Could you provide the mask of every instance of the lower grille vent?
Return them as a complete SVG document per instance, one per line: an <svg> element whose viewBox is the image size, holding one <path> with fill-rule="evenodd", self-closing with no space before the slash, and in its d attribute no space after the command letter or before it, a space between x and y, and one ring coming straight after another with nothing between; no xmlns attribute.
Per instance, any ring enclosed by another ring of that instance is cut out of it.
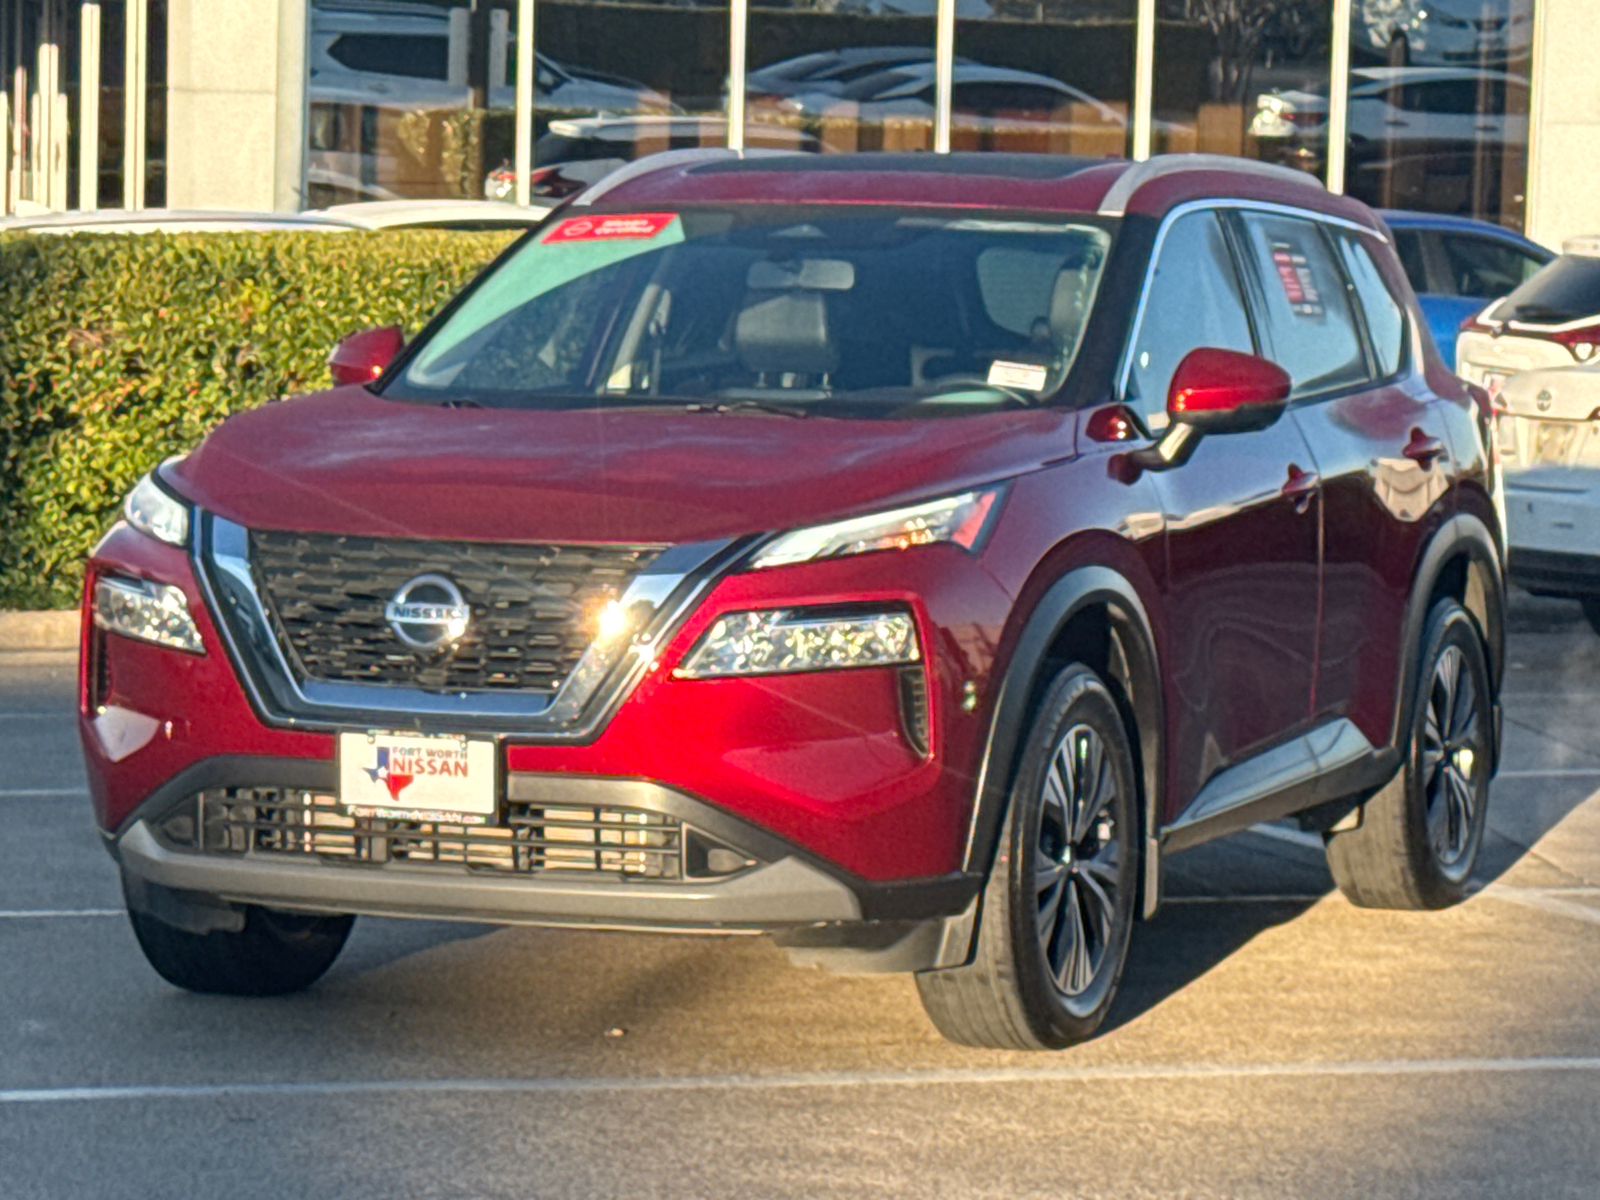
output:
<svg viewBox="0 0 1600 1200"><path fill-rule="evenodd" d="M439 866L485 872L528 875L556 872L661 880L731 874L754 861L697 833L672 817L640 809L507 803L501 825L469 826L348 816L331 795L292 789L232 788L202 792L169 813L159 826L163 838L176 846L220 854L311 857L328 862L380 865Z"/></svg>

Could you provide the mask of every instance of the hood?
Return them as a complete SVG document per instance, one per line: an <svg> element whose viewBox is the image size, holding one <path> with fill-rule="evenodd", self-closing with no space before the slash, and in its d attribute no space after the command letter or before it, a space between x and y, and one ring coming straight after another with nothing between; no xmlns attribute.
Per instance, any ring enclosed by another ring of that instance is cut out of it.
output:
<svg viewBox="0 0 1600 1200"><path fill-rule="evenodd" d="M1060 410L1006 411L960 418L886 421L667 410L554 411L458 409L389 401L354 386L240 413L227 420L167 475L174 486L202 507L251 528L475 541L683 543L788 528L943 494L1021 473L1074 452L1075 413Z"/></svg>

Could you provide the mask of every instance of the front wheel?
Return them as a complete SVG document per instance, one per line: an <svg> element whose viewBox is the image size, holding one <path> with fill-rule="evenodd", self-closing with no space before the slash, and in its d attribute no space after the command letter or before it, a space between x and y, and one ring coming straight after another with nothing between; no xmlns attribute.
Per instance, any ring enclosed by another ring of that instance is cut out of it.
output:
<svg viewBox="0 0 1600 1200"><path fill-rule="evenodd" d="M327 916L289 913L249 904L242 929L195 933L179 928L130 906L129 915L137 940L151 966L169 983L192 992L244 996L272 996L297 992L310 986L328 970L344 946L354 921L353 915Z"/></svg>
<svg viewBox="0 0 1600 1200"><path fill-rule="evenodd" d="M1388 785L1366 802L1359 827L1328 835L1326 845L1329 868L1342 892L1358 906L1400 909L1438 909L1463 900L1485 829L1493 757L1492 690L1483 642L1474 619L1453 599L1436 602L1425 628L1419 665L1419 690L1402 769Z"/></svg>
<svg viewBox="0 0 1600 1200"><path fill-rule="evenodd" d="M925 1011L944 1036L961 1044L1000 1049L1058 1049L1090 1037L1102 1023L1115 997L1131 937L1138 877L1139 820L1132 754L1118 708L1105 684L1088 668L1077 664L1062 671L1049 687L1035 717L1016 776L1001 839L981 903L981 921L972 963L963 967L919 973L917 983Z"/></svg>

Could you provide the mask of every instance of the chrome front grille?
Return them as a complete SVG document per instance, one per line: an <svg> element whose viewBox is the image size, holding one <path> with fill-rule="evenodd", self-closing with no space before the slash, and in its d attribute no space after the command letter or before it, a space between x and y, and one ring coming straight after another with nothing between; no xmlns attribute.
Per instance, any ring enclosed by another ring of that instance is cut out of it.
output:
<svg viewBox="0 0 1600 1200"><path fill-rule="evenodd" d="M437 692L515 691L553 694L576 666L592 638L595 618L608 600L617 599L661 551L661 546L495 544L376 538L254 530L248 535L251 570L284 654L300 680L403 686ZM418 653L401 641L387 621L384 608L404 584L427 573L453 580L472 611L467 630L449 653Z"/></svg>

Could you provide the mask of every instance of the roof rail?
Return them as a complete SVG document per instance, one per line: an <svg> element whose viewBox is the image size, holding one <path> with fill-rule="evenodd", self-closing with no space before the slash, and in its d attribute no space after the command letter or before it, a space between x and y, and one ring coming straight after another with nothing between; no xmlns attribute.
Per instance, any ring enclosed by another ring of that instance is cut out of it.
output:
<svg viewBox="0 0 1600 1200"><path fill-rule="evenodd" d="M757 149L738 151L723 147L697 147L656 152L627 163L599 179L570 202L573 207L587 206L623 184L659 170L712 162L789 153L781 150Z"/></svg>
<svg viewBox="0 0 1600 1200"><path fill-rule="evenodd" d="M1122 217L1134 194L1147 183L1169 175L1202 170L1223 170L1322 188L1322 184L1315 176L1292 168L1245 158L1203 153L1183 153L1156 156L1130 166L1113 184L1102 201L1098 211L1101 215Z"/></svg>

